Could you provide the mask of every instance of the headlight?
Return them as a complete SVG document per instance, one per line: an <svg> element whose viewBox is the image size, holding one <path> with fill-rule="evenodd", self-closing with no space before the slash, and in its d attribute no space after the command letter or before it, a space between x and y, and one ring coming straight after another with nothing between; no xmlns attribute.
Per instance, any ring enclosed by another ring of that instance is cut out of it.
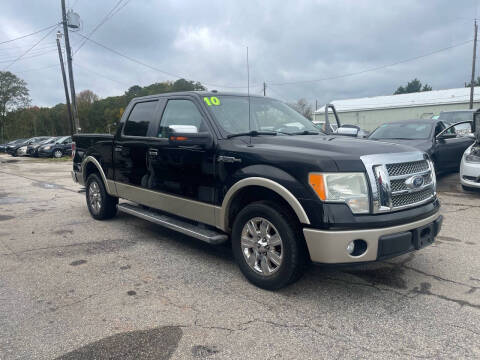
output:
<svg viewBox="0 0 480 360"><path fill-rule="evenodd" d="M18 149L21 151L26 151L27 150L27 146L23 146Z"/></svg>
<svg viewBox="0 0 480 360"><path fill-rule="evenodd" d="M369 195L366 178L364 173L309 173L309 183L320 199L326 202L342 202L347 204L353 213L360 214L369 213Z"/></svg>
<svg viewBox="0 0 480 360"><path fill-rule="evenodd" d="M480 163L480 148L472 146L465 152L465 161L467 162Z"/></svg>
<svg viewBox="0 0 480 360"><path fill-rule="evenodd" d="M50 146L46 146L42 148L45 150L48 150L52 147Z"/></svg>

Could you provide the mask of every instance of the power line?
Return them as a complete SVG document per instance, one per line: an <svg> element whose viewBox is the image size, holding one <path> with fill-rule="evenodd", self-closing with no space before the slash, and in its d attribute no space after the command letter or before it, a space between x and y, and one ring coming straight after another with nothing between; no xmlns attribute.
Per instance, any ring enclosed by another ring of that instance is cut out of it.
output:
<svg viewBox="0 0 480 360"><path fill-rule="evenodd" d="M124 0L119 0L114 6L107 14L92 30L87 36L89 38L105 23L119 11L125 7L125 5L131 0L127 0L119 9L119 7ZM87 39L84 39L83 41L76 50L75 49L74 55L82 48L87 41ZM116 12L114 11L117 10Z"/></svg>
<svg viewBox="0 0 480 360"><path fill-rule="evenodd" d="M359 75L364 73L371 72L383 69L404 63L412 61L429 56L458 47L465 45L474 41L471 38L470 40L457 44L437 50L433 51L429 53L398 61L393 63L380 66L356 72L338 75L333 76L319 79L294 81L273 83L269 82L266 84L270 85L281 86L286 85L297 84L310 83L336 79Z"/></svg>
<svg viewBox="0 0 480 360"><path fill-rule="evenodd" d="M51 30L44 36L26 51L19 56L15 59L9 64L4 68L7 69L18 61L23 57L31 50L34 48L40 43L55 30L57 25L54 26L56 27L51 28Z"/></svg>
<svg viewBox="0 0 480 360"><path fill-rule="evenodd" d="M25 35L12 39L1 42L0 41L0 45L2 44L9 43L15 41L31 36L42 32L55 27L59 24L55 24L48 27L41 29L29 34Z"/></svg>
<svg viewBox="0 0 480 360"><path fill-rule="evenodd" d="M51 68L56 68L60 65L56 64L54 65L53 65L37 68L29 69L20 71L16 71L14 72L15 74L22 73L32 72L36 71L45 70Z"/></svg>
<svg viewBox="0 0 480 360"><path fill-rule="evenodd" d="M119 81L108 77L98 72L94 71L90 69L80 65L76 62L75 61L74 66L78 67L83 70L87 72L90 72L96 75L117 83L128 87L129 85L125 83Z"/></svg>
<svg viewBox="0 0 480 360"><path fill-rule="evenodd" d="M176 78L178 79L183 78L187 77L167 72L145 63L141 61L124 54L118 51L100 43L99 42L88 37L76 31L75 34L107 50L116 54L117 55L127 59L133 62L170 77ZM214 87L232 89L246 89L248 86L229 86L214 84L209 84L202 82L202 84L210 87Z"/></svg>
<svg viewBox="0 0 480 360"><path fill-rule="evenodd" d="M29 59L34 58L55 52L55 50L50 50L48 51L47 51L35 54L35 55L28 56L24 56L21 60ZM13 61L18 61L21 59L15 58L17 59L0 60L0 63L7 63L11 62L13 65Z"/></svg>

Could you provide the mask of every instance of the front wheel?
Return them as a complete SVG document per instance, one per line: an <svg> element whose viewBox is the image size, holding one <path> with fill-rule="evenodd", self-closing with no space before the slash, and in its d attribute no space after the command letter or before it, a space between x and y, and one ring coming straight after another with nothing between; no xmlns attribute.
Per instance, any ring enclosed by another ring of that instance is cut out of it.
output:
<svg viewBox="0 0 480 360"><path fill-rule="evenodd" d="M99 175L95 173L89 175L86 184L86 199L88 208L90 213L92 217L98 220L102 220L111 218L116 215L117 209L118 198L112 197L107 193L103 182Z"/></svg>
<svg viewBox="0 0 480 360"><path fill-rule="evenodd" d="M61 150L57 149L58 150L54 150L53 155L54 158L61 158L63 156L63 152Z"/></svg>
<svg viewBox="0 0 480 360"><path fill-rule="evenodd" d="M305 268L307 252L298 224L289 212L276 204L269 202L255 202L245 207L235 218L232 231L232 245L235 258L244 276L253 284L263 289L274 290L287 286L300 278Z"/></svg>

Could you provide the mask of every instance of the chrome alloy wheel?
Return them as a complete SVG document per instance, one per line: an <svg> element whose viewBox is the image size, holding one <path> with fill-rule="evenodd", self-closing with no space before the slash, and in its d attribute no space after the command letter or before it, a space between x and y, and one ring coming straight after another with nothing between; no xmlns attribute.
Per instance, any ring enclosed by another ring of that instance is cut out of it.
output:
<svg viewBox="0 0 480 360"><path fill-rule="evenodd" d="M256 272L264 276L270 276L280 269L282 263L283 251L283 245L282 240L277 230L271 222L261 217L255 217L246 222L242 230L241 239L241 249L244 257L248 265Z"/></svg>
<svg viewBox="0 0 480 360"><path fill-rule="evenodd" d="M91 208L97 215L100 211L102 204L101 194L99 186L96 181L92 181L89 186L89 191L88 196L89 194L89 200Z"/></svg>

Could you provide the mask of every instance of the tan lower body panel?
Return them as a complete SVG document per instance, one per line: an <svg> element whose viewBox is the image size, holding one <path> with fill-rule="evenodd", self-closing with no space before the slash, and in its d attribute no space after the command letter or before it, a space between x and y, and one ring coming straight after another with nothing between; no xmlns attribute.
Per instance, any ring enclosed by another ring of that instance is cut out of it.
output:
<svg viewBox="0 0 480 360"><path fill-rule="evenodd" d="M163 211L189 219L210 225L215 226L217 222L215 217L216 213L216 206L209 204L163 193L129 185L115 181L114 183L118 197L122 198Z"/></svg>
<svg viewBox="0 0 480 360"><path fill-rule="evenodd" d="M347 263L373 261L377 260L378 243L380 236L402 232L414 229L435 221L441 215L437 213L427 218L419 221L402 225L390 227L362 230L338 231L328 231L304 228L303 232L312 261L320 263ZM355 257L349 255L346 249L349 242L357 239L361 239L367 242L367 251L362 255Z"/></svg>

